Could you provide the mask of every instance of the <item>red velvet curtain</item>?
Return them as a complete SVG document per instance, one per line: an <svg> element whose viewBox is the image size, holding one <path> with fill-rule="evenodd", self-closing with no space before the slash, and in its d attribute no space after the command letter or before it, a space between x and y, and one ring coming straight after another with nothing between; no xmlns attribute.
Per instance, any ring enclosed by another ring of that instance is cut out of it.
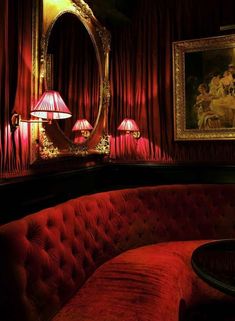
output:
<svg viewBox="0 0 235 321"><path fill-rule="evenodd" d="M152 158L160 158L160 150L157 143L159 135L160 121L158 109L158 73L156 57L158 55L155 29L156 27L153 22L157 20L157 11L150 11L150 16L148 20L145 15L148 15L148 8L143 1L138 8L143 16L134 20L132 25L127 27L125 31L120 29L112 32L111 73L111 89L112 93L111 97L110 118L111 119L110 128L113 139L111 139L111 157L136 159L137 158L147 159L151 155ZM127 135L117 132L116 129L122 120L127 117L134 119L140 128L142 137L138 141L131 135ZM142 33L145 37L139 37Z"/></svg>
<svg viewBox="0 0 235 321"><path fill-rule="evenodd" d="M31 32L32 28L31 24L32 0L21 1L9 0L0 2L0 19L1 23L0 34L0 91L0 148L0 173L22 173L22 170L26 169L29 163L29 130L27 124L21 123L20 127L12 133L10 127L10 118L13 111L21 114L23 118L27 116L31 101L31 94L30 90L31 82Z"/></svg>
<svg viewBox="0 0 235 321"><path fill-rule="evenodd" d="M64 14L58 19L53 27L49 40L49 48L48 52L53 55L53 78L54 84L52 85L53 89L58 90L72 113L72 118L60 121L60 126L68 137L72 138L73 134L71 130L77 119L86 118L93 127L98 114L100 91L100 83L99 68L95 48L89 35L85 27L75 15L71 14Z"/></svg>
<svg viewBox="0 0 235 321"><path fill-rule="evenodd" d="M115 159L134 160L138 159L162 162L197 161L218 161L231 162L235 161L234 141L210 141L174 142L173 103L172 45L173 41L223 35L219 31L220 25L234 24L235 1L229 0L225 3L220 0L186 0L161 0L157 1L151 0L137 1L131 24L123 26L118 29L111 30L112 34L111 69L110 73L112 94L109 118L111 134L111 157ZM142 138L135 140L131 135L125 135L117 131L118 124L126 117L134 118L140 128Z"/></svg>

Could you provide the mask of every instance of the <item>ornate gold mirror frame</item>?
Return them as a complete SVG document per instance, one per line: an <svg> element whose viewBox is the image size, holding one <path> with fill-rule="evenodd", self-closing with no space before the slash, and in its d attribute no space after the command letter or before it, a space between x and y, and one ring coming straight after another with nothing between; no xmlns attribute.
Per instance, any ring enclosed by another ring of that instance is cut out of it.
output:
<svg viewBox="0 0 235 321"><path fill-rule="evenodd" d="M42 123L34 124L31 128L31 164L38 160L57 158L67 156L85 156L91 154L109 154L109 140L107 124L107 115L110 96L109 69L110 34L107 30L95 17L89 6L82 0L42 0L35 0L34 4L32 20L33 24L32 55L33 66L32 71L32 104L34 105L43 92L43 84L50 81L51 74L50 61L47 56L47 50L49 38L52 28L57 19L64 13L71 13L77 16L88 32L93 43L95 50L100 72L100 94L98 114L93 130L85 142L79 144L75 144L64 135L55 120L51 125Z"/></svg>

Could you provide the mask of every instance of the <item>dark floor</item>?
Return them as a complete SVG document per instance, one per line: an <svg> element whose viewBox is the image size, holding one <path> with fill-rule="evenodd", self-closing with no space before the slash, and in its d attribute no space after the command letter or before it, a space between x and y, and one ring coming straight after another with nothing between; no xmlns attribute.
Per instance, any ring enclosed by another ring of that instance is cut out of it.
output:
<svg viewBox="0 0 235 321"><path fill-rule="evenodd" d="M235 301L232 303L217 303L219 302L208 304L204 304L197 307L197 308L187 312L185 316L185 320L190 321L235 321Z"/></svg>

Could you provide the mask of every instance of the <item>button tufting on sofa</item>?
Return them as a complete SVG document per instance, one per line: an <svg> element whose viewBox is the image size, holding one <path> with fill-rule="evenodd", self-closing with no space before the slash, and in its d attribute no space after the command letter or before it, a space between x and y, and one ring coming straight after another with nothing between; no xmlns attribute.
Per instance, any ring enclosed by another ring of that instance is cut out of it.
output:
<svg viewBox="0 0 235 321"><path fill-rule="evenodd" d="M198 303L221 300L227 302L231 299L206 285L192 271L190 261L192 251L207 240L218 238L235 238L234 208L235 185L231 184L225 185L176 185L133 188L100 193L80 197L30 215L0 227L0 321L75 321L93 320L98 321L137 321L136 312L141 307L138 317L138 321L178 321L179 310L183 301L184 309L196 307Z"/></svg>
<svg viewBox="0 0 235 321"><path fill-rule="evenodd" d="M47 226L49 229L53 227L54 226L54 222L53 219L49 218L47 221Z"/></svg>

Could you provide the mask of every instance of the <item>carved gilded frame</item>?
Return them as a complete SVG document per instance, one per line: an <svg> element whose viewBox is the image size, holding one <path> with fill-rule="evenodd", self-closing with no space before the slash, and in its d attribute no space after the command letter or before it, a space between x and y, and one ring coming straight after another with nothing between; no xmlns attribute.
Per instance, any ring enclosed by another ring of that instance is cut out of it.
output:
<svg viewBox="0 0 235 321"><path fill-rule="evenodd" d="M33 23L32 54L32 103L35 103L42 93L43 83L50 81L50 66L47 54L47 47L51 30L58 17L64 13L70 13L75 14L84 25L90 36L94 46L99 66L101 83L100 88L100 98L98 114L93 130L87 140L81 144L75 144L64 135L56 124L52 126L39 124L32 126L31 135L31 162L42 159L56 158L66 156L85 156L91 154L109 154L109 139L107 125L107 116L110 97L109 70L109 57L111 36L108 30L97 20L89 6L82 0L62 0L58 1L48 0L34 0L33 15L32 19ZM51 140L49 133L54 130L60 142L59 147Z"/></svg>
<svg viewBox="0 0 235 321"><path fill-rule="evenodd" d="M235 35L222 36L174 42L172 47L173 59L173 80L174 102L174 138L176 141L195 140L228 140L235 139L235 67L230 67L235 64ZM224 77L225 71L230 73L230 78L231 82L228 89L224 84ZM218 82L218 88L215 86ZM218 90L220 86L220 93Z"/></svg>

